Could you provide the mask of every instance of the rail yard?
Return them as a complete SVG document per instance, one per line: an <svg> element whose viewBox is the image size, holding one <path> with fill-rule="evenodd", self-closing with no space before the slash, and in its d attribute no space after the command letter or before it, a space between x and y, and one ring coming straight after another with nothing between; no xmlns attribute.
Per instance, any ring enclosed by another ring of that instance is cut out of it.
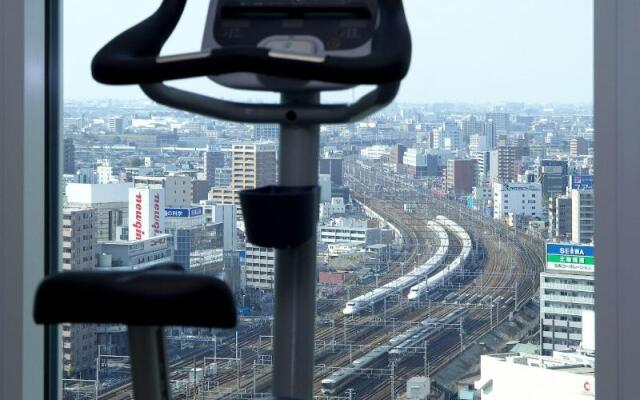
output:
<svg viewBox="0 0 640 400"><path fill-rule="evenodd" d="M345 291L318 299L315 347L316 367L314 393L318 398L353 399L389 399L402 394L407 380L414 376L431 376L483 336L507 319L534 296L538 289L538 277L543 265L543 242L484 217L461 204L433 196L426 188L416 186L399 176L387 173L374 165L351 159L345 166L346 181L356 207L391 224L402 237L391 258L376 276L345 285ZM206 341L171 366L175 398L227 399L260 398L267 395L270 386L271 322L269 317L243 318L237 332L216 332L215 343ZM120 400L132 398L130 385L123 384L100 393L99 399ZM189 374L197 368L204 368L213 361L217 364L216 373L212 376Z"/></svg>

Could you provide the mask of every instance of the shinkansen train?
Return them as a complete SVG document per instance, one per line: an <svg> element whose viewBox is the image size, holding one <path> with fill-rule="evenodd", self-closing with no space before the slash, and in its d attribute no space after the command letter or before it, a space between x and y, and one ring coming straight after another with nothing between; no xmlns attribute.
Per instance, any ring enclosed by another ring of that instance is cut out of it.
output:
<svg viewBox="0 0 640 400"><path fill-rule="evenodd" d="M394 294L400 294L404 291L423 279L440 266L445 259L449 248L449 241L447 233L441 224L433 221L428 221L427 228L439 239L439 245L433 256L423 264L415 268L407 275L403 276L388 283L365 294L355 298L346 303L343 312L346 315L354 314L362 310L367 309L380 302L386 298Z"/></svg>
<svg viewBox="0 0 640 400"><path fill-rule="evenodd" d="M435 220L458 238L461 243L462 247L460 254L445 268L427 279L422 281L411 287L407 297L411 300L419 299L421 295L436 287L441 286L445 279L460 268L469 258L472 248L472 243L469 234L455 222L443 216L438 216Z"/></svg>

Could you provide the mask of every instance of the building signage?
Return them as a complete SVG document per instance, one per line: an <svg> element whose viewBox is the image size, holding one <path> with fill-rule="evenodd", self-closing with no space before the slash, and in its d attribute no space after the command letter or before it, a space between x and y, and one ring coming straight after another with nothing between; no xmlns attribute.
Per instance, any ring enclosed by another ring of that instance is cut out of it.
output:
<svg viewBox="0 0 640 400"><path fill-rule="evenodd" d="M539 190L541 187L539 183L502 183L502 187L503 191L522 191Z"/></svg>
<svg viewBox="0 0 640 400"><path fill-rule="evenodd" d="M128 239L132 241L135 240L145 240L164 233L164 213L160 210L164 210L164 189L146 188L129 188L129 220Z"/></svg>
<svg viewBox="0 0 640 400"><path fill-rule="evenodd" d="M550 270L579 272L593 272L595 265L595 255L593 246L555 243L547 243L546 256L547 269Z"/></svg>
<svg viewBox="0 0 640 400"><path fill-rule="evenodd" d="M199 216L203 215L203 207L194 207L196 208L191 208L189 211L189 216L192 217Z"/></svg>
<svg viewBox="0 0 640 400"><path fill-rule="evenodd" d="M194 217L203 215L203 207L195 207L190 209L188 208L165 208L165 216L172 218L183 218Z"/></svg>
<svg viewBox="0 0 640 400"><path fill-rule="evenodd" d="M593 190L593 175L572 175L571 177L570 186L572 189L579 190Z"/></svg>

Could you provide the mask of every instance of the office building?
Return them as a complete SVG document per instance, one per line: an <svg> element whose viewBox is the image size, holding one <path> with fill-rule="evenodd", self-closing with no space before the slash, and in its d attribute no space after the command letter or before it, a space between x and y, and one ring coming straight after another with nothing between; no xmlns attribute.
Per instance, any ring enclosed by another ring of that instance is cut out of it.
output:
<svg viewBox="0 0 640 400"><path fill-rule="evenodd" d="M339 186L343 185L343 158L321 158L319 166L319 174L327 174L331 176L331 180L332 184Z"/></svg>
<svg viewBox="0 0 640 400"><path fill-rule="evenodd" d="M358 220L351 218L344 218L340 217L331 220L320 226L320 241L324 243L341 243L353 245L371 245L381 243L381 231L379 227L370 227L366 220Z"/></svg>
<svg viewBox="0 0 640 400"><path fill-rule="evenodd" d="M209 191L211 187L207 180L192 180L192 203L195 204L199 203L200 201L207 200Z"/></svg>
<svg viewBox="0 0 640 400"><path fill-rule="evenodd" d="M390 154L390 162L393 164L402 164L404 155L407 150L407 147L403 145L399 144L396 144L392 146Z"/></svg>
<svg viewBox="0 0 640 400"><path fill-rule="evenodd" d="M479 151L477 152L470 152L470 159L475 160L476 165L477 177L477 181L479 185L488 185L491 181L491 151Z"/></svg>
<svg viewBox="0 0 640 400"><path fill-rule="evenodd" d="M540 274L540 338L542 354L548 355L555 351L565 351L577 349L585 338L584 333L588 336L589 331L583 332L583 328L594 310L594 275L595 259L593 246L589 246L560 243L547 243L547 260L545 271Z"/></svg>
<svg viewBox="0 0 640 400"><path fill-rule="evenodd" d="M496 135L500 135L509 133L510 129L510 115L507 113L496 112L486 113L486 122L492 121L495 128Z"/></svg>
<svg viewBox="0 0 640 400"><path fill-rule="evenodd" d="M124 133L125 127L125 122L123 118L119 117L112 117L107 120L107 128L110 132L120 134Z"/></svg>
<svg viewBox="0 0 640 400"><path fill-rule="evenodd" d="M570 193L572 205L571 208L572 215L571 220L571 238L574 243L593 243L594 227L594 194L593 190L570 189Z"/></svg>
<svg viewBox="0 0 640 400"><path fill-rule="evenodd" d="M539 165L537 174L538 176L538 182L541 183L543 195L545 199L565 193L568 183L568 162L564 160L542 160Z"/></svg>
<svg viewBox="0 0 640 400"><path fill-rule="evenodd" d="M268 141L275 142L279 140L280 127L279 124L255 124L254 127L254 132L253 139L259 141Z"/></svg>
<svg viewBox="0 0 640 400"><path fill-rule="evenodd" d="M164 201L166 206L170 208L181 208L188 207L192 204L193 198L193 191L192 178L188 176L172 175L163 177L149 176L135 176L133 180L135 187L143 187L147 186L153 188L160 187L164 189Z"/></svg>
<svg viewBox="0 0 640 400"><path fill-rule="evenodd" d="M223 167L221 168L216 168L215 170L214 183L213 187L227 187L231 186L232 171L232 167Z"/></svg>
<svg viewBox="0 0 640 400"><path fill-rule="evenodd" d="M477 178L476 161L472 159L458 160L453 160L451 159L447 161L447 165L445 177L446 190L453 193L458 196L472 193L472 188L477 185Z"/></svg>
<svg viewBox="0 0 640 400"><path fill-rule="evenodd" d="M442 127L442 136L443 134L442 143L444 150L454 151L460 149L462 146L462 132L459 125L456 121L444 121Z"/></svg>
<svg viewBox="0 0 640 400"><path fill-rule="evenodd" d="M214 223L223 225L223 247L224 251L236 251L239 249L237 227L237 207L233 204L215 204L217 205L207 206L207 208L211 207L212 219Z"/></svg>
<svg viewBox="0 0 640 400"><path fill-rule="evenodd" d="M410 148L404 153L403 164L406 166L408 174L417 178L428 176L434 176L438 175L439 169L438 162L439 164L439 156L422 152L415 148Z"/></svg>
<svg viewBox="0 0 640 400"><path fill-rule="evenodd" d="M361 157L366 159L373 160L378 160L384 157L388 157L390 153L390 147L385 145L373 145L364 148L360 150Z"/></svg>
<svg viewBox="0 0 640 400"><path fill-rule="evenodd" d="M462 120L462 132L465 137L469 137L473 135L480 134L484 133L484 123L476 118L477 117L472 115Z"/></svg>
<svg viewBox="0 0 640 400"><path fill-rule="evenodd" d="M209 200L212 200L219 204L235 204L239 206L239 201L238 194L240 190L249 189L270 185L276 183L276 152L275 145L271 144L241 144L232 146L231 181L229 187L215 187L210 190L209 195Z"/></svg>
<svg viewBox="0 0 640 400"><path fill-rule="evenodd" d="M72 138L65 138L63 144L63 174L76 174L75 155L75 147L74 142Z"/></svg>
<svg viewBox="0 0 640 400"><path fill-rule="evenodd" d="M552 198L548 201L549 217L549 237L558 240L571 240L572 230L572 200L569 194Z"/></svg>
<svg viewBox="0 0 640 400"><path fill-rule="evenodd" d="M246 263L244 271L244 285L248 288L266 290L272 290L274 283L275 257L275 250L270 248L259 247L247 242L246 249Z"/></svg>
<svg viewBox="0 0 640 400"><path fill-rule="evenodd" d="M223 242L223 224L207 223L204 220L204 215L201 213L199 217L171 217L167 216L167 233L172 234L172 248L174 261L187 269L191 269L201 273L218 272L222 269L224 257ZM202 207L197 207L189 210L191 212L198 210L202 211Z"/></svg>
<svg viewBox="0 0 640 400"><path fill-rule="evenodd" d="M100 252L99 259L97 264L99 269L110 270L118 269L127 270L147 268L162 263L174 261L171 245L171 234L161 234L151 238L147 238L139 240L117 241L100 243Z"/></svg>
<svg viewBox="0 0 640 400"><path fill-rule="evenodd" d="M530 217L539 219L543 217L542 208L542 196L541 185L538 183L521 183L511 182L507 183L493 182L493 193L494 219L504 220L510 214L523 217Z"/></svg>
<svg viewBox="0 0 640 400"><path fill-rule="evenodd" d="M584 138L580 137L577 137L570 139L570 156L575 157L589 154L588 147L588 142Z"/></svg>
<svg viewBox="0 0 640 400"><path fill-rule="evenodd" d="M498 146L495 150L491 152L491 180L495 182L495 180L504 182L515 181L519 174L522 157L527 156L528 154L528 148L523 146Z"/></svg>
<svg viewBox="0 0 640 400"><path fill-rule="evenodd" d="M96 236L96 211L92 208L82 208L68 207L63 209L62 240L62 271L82 271L93 270L97 264L97 256L98 248ZM62 361L64 374L69 377L89 376L95 369L95 359L97 352L96 342L95 325L83 324L62 324Z"/></svg>
<svg viewBox="0 0 640 400"><path fill-rule="evenodd" d="M208 183L209 187L213 187L216 186L216 173L217 169L225 167L225 156L224 152L220 151L205 151L203 154L203 166L205 177L205 179Z"/></svg>
<svg viewBox="0 0 640 400"><path fill-rule="evenodd" d="M71 207L86 208L93 208L95 211L96 219L95 224L96 232L95 236L97 241L111 241L118 240L117 233L119 228L127 226L128 218L129 196L129 190L133 187L132 183L115 183L106 185L96 184L87 184L71 183L66 185L65 189L67 206Z"/></svg>
<svg viewBox="0 0 640 400"><path fill-rule="evenodd" d="M330 202L325 202L320 204L320 219L324 220L333 216L337 214L344 214L346 211L344 200L342 197L332 197Z"/></svg>

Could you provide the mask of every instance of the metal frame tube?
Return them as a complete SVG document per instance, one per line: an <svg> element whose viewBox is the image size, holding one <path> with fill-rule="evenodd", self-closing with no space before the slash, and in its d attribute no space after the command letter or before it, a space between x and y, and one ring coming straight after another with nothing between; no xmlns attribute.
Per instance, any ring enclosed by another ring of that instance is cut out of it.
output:
<svg viewBox="0 0 640 400"><path fill-rule="evenodd" d="M316 282L316 234L305 243L293 248L276 250L275 271L274 321L273 328L273 396L282 397L296 399L311 399L313 388L315 308ZM293 123L281 125L279 152L279 184L287 186L309 186L318 184L319 144L319 124L299 125ZM319 104L320 98L319 93L312 92L299 94L282 94L282 105L306 105ZM282 221L282 223L295 223L298 221ZM317 215L308 216L316 221Z"/></svg>
<svg viewBox="0 0 640 400"><path fill-rule="evenodd" d="M135 400L170 400L170 393L168 375L168 367L166 362L165 349L165 341L162 327L156 326L128 326L129 347Z"/></svg>

